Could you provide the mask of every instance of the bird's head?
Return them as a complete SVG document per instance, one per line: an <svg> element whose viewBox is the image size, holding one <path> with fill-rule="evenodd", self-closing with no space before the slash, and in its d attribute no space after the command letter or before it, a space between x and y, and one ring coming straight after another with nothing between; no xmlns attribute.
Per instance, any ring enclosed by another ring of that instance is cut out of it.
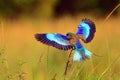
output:
<svg viewBox="0 0 120 80"><path fill-rule="evenodd" d="M65 35L68 37L68 41L71 45L75 45L76 41L76 39L74 37L74 33L69 32Z"/></svg>
<svg viewBox="0 0 120 80"><path fill-rule="evenodd" d="M69 32L65 35L69 37L73 35L73 33Z"/></svg>

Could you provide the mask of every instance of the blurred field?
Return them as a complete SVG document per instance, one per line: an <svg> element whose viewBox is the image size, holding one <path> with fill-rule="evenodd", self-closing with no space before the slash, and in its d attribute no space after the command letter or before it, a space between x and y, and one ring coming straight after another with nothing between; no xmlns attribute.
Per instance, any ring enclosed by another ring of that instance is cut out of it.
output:
<svg viewBox="0 0 120 80"><path fill-rule="evenodd" d="M6 49L2 52L2 49L0 53L4 54L0 54L0 80L62 80L64 79L64 75L65 66L67 61L68 55L70 51L61 51L52 47L49 47L40 43L35 40L34 35L36 33L50 33L55 32L65 34L68 32L76 32L77 28L78 25L82 18L85 18L80 16L79 16L75 18L71 17L65 17L57 19L42 20L22 19L15 21L5 21L5 19L2 23L4 28L4 33L2 33L2 29L0 25L0 48L2 48ZM95 22L96 26L96 33L94 38L92 42L84 45L87 49L96 54L101 56L103 57L100 57L93 55L90 60L80 63L82 62L72 62L72 57L71 60L70 65L67 74L66 79L69 80L120 80L120 60L118 56L120 56L120 18L110 18L104 25L103 23L104 19L96 18L95 18L91 16L87 16L87 18L89 18ZM4 47L5 44L5 48Z"/></svg>

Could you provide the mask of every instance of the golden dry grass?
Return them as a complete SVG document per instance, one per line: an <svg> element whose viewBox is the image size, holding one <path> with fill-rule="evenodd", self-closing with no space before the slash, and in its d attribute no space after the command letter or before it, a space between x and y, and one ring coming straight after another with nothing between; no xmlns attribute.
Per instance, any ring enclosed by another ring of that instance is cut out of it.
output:
<svg viewBox="0 0 120 80"><path fill-rule="evenodd" d="M8 68L7 72L13 76L19 72L23 72L26 73L21 76L24 76L24 80L46 80L44 79L50 80L55 76L56 80L64 80L64 75L63 77L65 66L67 61L68 55L70 51L61 51L52 47L48 47L36 41L34 37L34 34L38 32L41 33L50 33L55 32L65 34L68 32L76 32L78 24L79 24L80 20L85 17L78 16L77 18L68 17L64 17L59 19L43 20L29 20L23 19L16 21L3 21L4 25L3 24L4 30L4 38L3 40L1 36L2 34L0 30L0 49L1 48L3 48L3 44L5 44L5 52L4 56L1 57L5 57L7 64L7 68ZM71 62L66 79L71 80L75 80L73 79L80 80L96 80L101 76L104 71L107 70L102 77L102 80L118 80L120 79L119 74L120 76L120 59L116 60L112 66L109 65L111 64L119 55L120 57L120 25L120 18L115 17L111 18L103 25L102 24L104 20L103 19L95 18L90 16L86 16L95 22L96 26L96 31L95 36L92 42L88 44L84 44L85 47L94 53L103 57L98 57L93 55L91 59L81 63ZM3 79L3 75L1 75L4 71L2 72L0 69L0 79L1 80ZM4 67L2 63L0 63L1 67L0 66L1 70ZM11 80L16 80L16 77L12 77L13 79ZM108 71L107 69L108 65L109 66Z"/></svg>

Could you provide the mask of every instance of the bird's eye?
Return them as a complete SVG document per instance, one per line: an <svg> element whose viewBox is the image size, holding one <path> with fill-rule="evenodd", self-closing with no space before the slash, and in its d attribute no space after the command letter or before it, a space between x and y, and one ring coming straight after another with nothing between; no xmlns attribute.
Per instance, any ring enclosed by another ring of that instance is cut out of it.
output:
<svg viewBox="0 0 120 80"><path fill-rule="evenodd" d="M69 33L67 33L66 36L69 36Z"/></svg>

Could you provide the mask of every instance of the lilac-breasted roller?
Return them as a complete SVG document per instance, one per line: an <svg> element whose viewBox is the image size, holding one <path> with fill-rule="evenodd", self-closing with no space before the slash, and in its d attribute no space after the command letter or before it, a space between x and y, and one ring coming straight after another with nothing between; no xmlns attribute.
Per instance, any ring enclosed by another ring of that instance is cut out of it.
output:
<svg viewBox="0 0 120 80"><path fill-rule="evenodd" d="M49 45L47 46L52 46L61 50L67 50L72 49L76 50L74 52L73 58L73 61L79 61L77 62L83 61L87 59L89 59L92 54L89 50L88 50L81 44L80 39L85 43L87 43L91 42L91 41L93 38L96 31L95 25L94 22L91 21L91 20L84 18L86 19L82 19L82 20L78 26L78 30L77 33L72 33L70 32L65 35L67 36L58 33L54 33L38 34L40 33L35 34L35 37L36 39L44 44Z"/></svg>

